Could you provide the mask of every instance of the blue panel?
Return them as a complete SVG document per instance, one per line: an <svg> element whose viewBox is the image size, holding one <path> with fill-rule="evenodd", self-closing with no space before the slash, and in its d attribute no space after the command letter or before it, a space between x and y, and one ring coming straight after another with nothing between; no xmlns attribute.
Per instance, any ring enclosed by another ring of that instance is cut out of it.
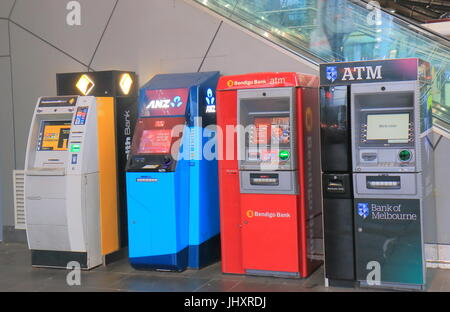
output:
<svg viewBox="0 0 450 312"><path fill-rule="evenodd" d="M176 207L175 198L175 173L137 173L127 172L127 193L128 205L129 251L130 257L143 257L178 253L183 247L177 245ZM148 178L157 180L157 182L137 182L137 179Z"/></svg>
<svg viewBox="0 0 450 312"><path fill-rule="evenodd" d="M178 163L176 171L163 173L153 172L127 172L128 227L129 235L129 252L130 262L137 268L167 269L172 268L179 271L186 268L188 253L181 251L188 247L188 224L189 202L189 161L181 159ZM188 137L184 137L182 146L186 146Z"/></svg>
<svg viewBox="0 0 450 312"><path fill-rule="evenodd" d="M219 233L220 229L220 225L219 216L220 212L219 207L218 184L218 165L217 160L209 160L203 159L190 162L196 165L191 166L190 191L191 195L190 200L190 236L189 245L199 245ZM201 133L197 133L197 139L204 144L199 144L202 150L206 142L211 139L207 137L201 137ZM203 128L199 131L205 131Z"/></svg>
<svg viewBox="0 0 450 312"><path fill-rule="evenodd" d="M127 189L129 217L129 249L130 263L136 268L142 269L183 270L187 267L199 268L218 260L220 256L218 178L217 162L215 158L206 161L203 156L203 147L211 138L204 135L204 130L201 125L196 127L194 123L195 118L203 115L204 99L200 99L200 95L206 94L204 88L214 88L217 84L219 72L203 73L164 75L157 75L141 89L141 95L147 90L189 88L189 102L187 108L188 125L185 130L180 154L183 158L178 161L175 172L169 173L150 172L146 173L127 172ZM141 177L148 177L152 182L137 182Z"/></svg>

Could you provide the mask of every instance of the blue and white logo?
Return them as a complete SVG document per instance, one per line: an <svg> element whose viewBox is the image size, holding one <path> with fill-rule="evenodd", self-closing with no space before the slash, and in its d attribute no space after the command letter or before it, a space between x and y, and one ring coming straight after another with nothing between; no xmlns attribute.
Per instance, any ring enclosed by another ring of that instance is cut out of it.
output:
<svg viewBox="0 0 450 312"><path fill-rule="evenodd" d="M210 88L209 87L206 93L206 97L205 100L207 104L206 111L206 113L214 113L216 112L215 99L213 90Z"/></svg>
<svg viewBox="0 0 450 312"><path fill-rule="evenodd" d="M332 82L333 82L338 78L338 74L337 67L335 66L327 66L326 71L326 79Z"/></svg>
<svg viewBox="0 0 450 312"><path fill-rule="evenodd" d="M183 103L181 98L180 96L176 96L173 100L170 105L173 107L177 107L177 108L181 107Z"/></svg>
<svg viewBox="0 0 450 312"><path fill-rule="evenodd" d="M369 210L369 204L367 203L358 203L358 215L364 218L365 220L369 215L370 211Z"/></svg>
<svg viewBox="0 0 450 312"><path fill-rule="evenodd" d="M215 105L215 99L213 91L210 87L207 91L206 96L206 101L207 105Z"/></svg>

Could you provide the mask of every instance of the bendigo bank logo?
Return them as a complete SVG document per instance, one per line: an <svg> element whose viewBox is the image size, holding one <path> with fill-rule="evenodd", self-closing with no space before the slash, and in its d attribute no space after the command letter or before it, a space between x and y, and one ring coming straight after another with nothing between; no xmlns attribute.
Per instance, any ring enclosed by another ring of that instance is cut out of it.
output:
<svg viewBox="0 0 450 312"><path fill-rule="evenodd" d="M254 213L253 210L249 210L246 212L246 216L249 218L253 218L254 217Z"/></svg>

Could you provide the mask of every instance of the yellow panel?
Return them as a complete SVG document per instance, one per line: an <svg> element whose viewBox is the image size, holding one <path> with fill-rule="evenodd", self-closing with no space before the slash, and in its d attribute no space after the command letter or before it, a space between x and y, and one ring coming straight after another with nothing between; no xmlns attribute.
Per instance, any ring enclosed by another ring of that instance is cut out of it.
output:
<svg viewBox="0 0 450 312"><path fill-rule="evenodd" d="M118 213L117 184L117 178L116 143L114 98L110 97L99 97L97 100L98 126L99 173L100 185L100 216L102 255L106 255L119 250L119 236Z"/></svg>

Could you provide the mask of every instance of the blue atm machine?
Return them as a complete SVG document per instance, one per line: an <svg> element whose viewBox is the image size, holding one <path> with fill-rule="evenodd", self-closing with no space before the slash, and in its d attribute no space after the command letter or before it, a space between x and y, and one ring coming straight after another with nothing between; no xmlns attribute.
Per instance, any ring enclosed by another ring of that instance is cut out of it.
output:
<svg viewBox="0 0 450 312"><path fill-rule="evenodd" d="M220 74L216 72L173 74L157 75L139 90L139 117L136 127L129 160L127 166L127 186L129 245L129 262L135 269L170 271L182 271L188 268L198 269L219 260L220 256L220 234L217 160L215 146L216 134L215 91Z"/></svg>

